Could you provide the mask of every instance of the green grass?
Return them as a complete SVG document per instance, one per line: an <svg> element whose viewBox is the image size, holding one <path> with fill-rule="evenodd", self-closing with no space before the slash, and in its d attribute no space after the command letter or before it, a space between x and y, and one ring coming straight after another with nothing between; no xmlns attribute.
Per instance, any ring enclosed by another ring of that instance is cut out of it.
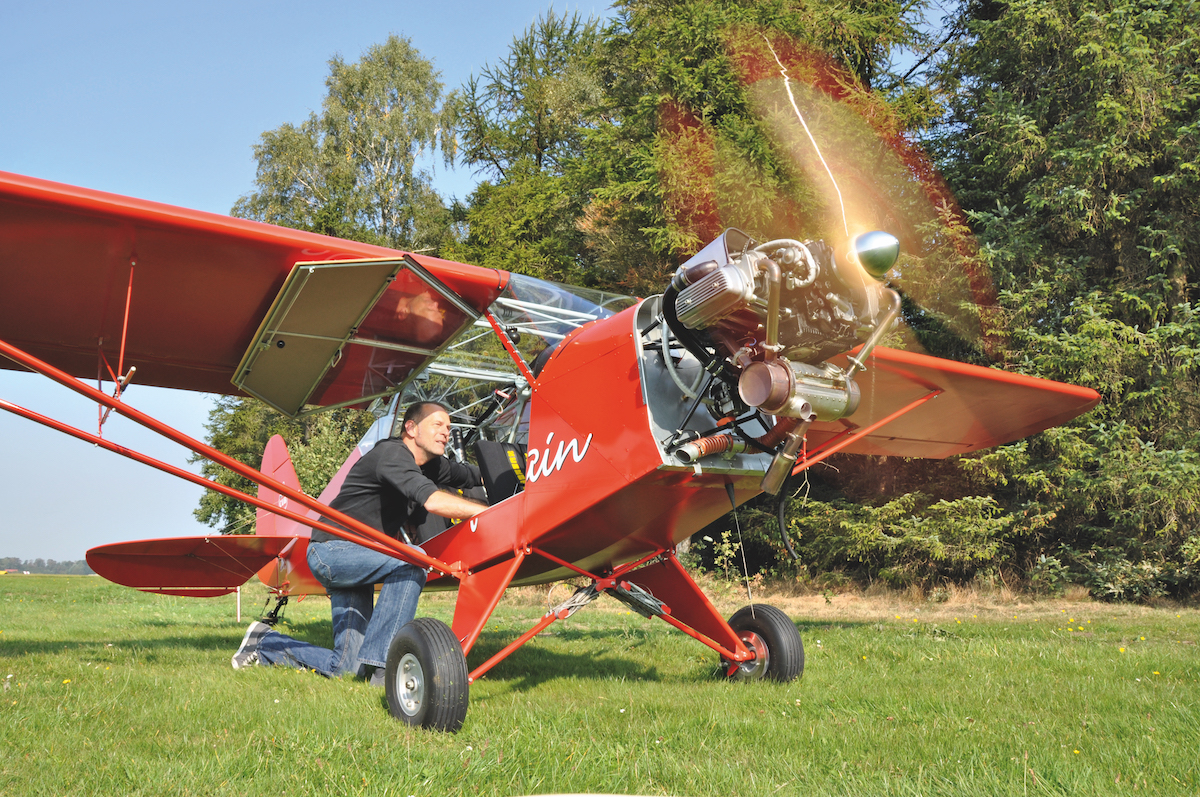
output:
<svg viewBox="0 0 1200 797"><path fill-rule="evenodd" d="M283 669L231 670L228 661L245 628L235 621L233 597L204 600L145 595L90 577L4 576L0 584L0 794L502 794L581 792L693 795L772 794L1004 795L1043 794L1200 793L1200 664L1194 642L1200 637L1200 611L1059 601L1027 604L983 600L936 605L906 602L900 596L778 599L798 621L808 655L805 676L797 683L728 683L715 676L715 653L659 622L646 621L606 598L549 629L472 686L467 723L457 736L411 730L388 717L380 689ZM475 666L539 617L544 609L530 590L503 602L470 659ZM311 598L288 608L291 634L328 643L328 601ZM453 595L423 597L421 613L450 620ZM262 602L262 590L251 590L242 607L252 614ZM731 594L719 602L731 612L739 603Z"/></svg>

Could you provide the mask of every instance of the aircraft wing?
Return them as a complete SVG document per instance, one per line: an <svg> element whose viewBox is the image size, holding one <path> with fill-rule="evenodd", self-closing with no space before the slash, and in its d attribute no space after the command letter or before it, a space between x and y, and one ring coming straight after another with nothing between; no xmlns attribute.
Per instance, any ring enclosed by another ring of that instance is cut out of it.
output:
<svg viewBox="0 0 1200 797"><path fill-rule="evenodd" d="M877 346L867 362L867 371L854 377L863 394L857 412L839 422L815 423L807 433L811 452L849 430L865 428L936 390L943 392L844 448L845 452L872 455L941 458L1011 442L1066 422L1097 405L1100 397L1093 389ZM833 361L845 368L844 356Z"/></svg>
<svg viewBox="0 0 1200 797"><path fill-rule="evenodd" d="M439 353L441 347L493 301L507 283L507 273L250 221L191 210L0 172L0 338L79 378L112 380L120 364L136 367L135 383L227 394L251 392L292 415L306 403L325 406L351 404L391 390ZM0 367L18 367L1 357Z"/></svg>
<svg viewBox="0 0 1200 797"><path fill-rule="evenodd" d="M96 573L115 583L148 592L199 597L210 597L230 593L279 556L285 556L294 544L306 542L292 537L262 537L250 535L169 538L117 543L91 548L86 555L87 563Z"/></svg>

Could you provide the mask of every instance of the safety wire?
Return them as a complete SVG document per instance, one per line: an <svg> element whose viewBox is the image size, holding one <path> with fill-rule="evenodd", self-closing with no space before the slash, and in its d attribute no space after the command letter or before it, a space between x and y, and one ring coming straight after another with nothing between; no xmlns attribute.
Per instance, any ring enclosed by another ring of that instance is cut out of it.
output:
<svg viewBox="0 0 1200 797"><path fill-rule="evenodd" d="M752 617L754 617L754 607L748 570L748 566L745 555L745 549L740 528L740 522L737 513L737 505L732 484L728 483L725 486L733 508L732 513L734 520L739 542L739 547L743 568L743 573Z"/></svg>
<svg viewBox="0 0 1200 797"><path fill-rule="evenodd" d="M217 561L211 558L208 560L208 564L233 575L240 576L244 576L248 579L254 575L256 571L243 564L235 557L230 553L218 547L216 551L229 559L234 564L231 566L223 566Z"/></svg>
<svg viewBox="0 0 1200 797"><path fill-rule="evenodd" d="M239 533L238 530L256 522L257 516L251 516L230 524L226 525L217 532L221 535L234 535Z"/></svg>
<svg viewBox="0 0 1200 797"><path fill-rule="evenodd" d="M804 495L801 504L801 510L807 506L810 490L810 484L808 476L808 469L806 466L802 472L804 482L793 491L789 491L788 484L793 477L791 473L786 479L780 493L776 516L782 542L793 561L800 560L793 546L787 528L786 507L789 500L794 500L802 491ZM805 462L807 458L807 436L805 436L802 445L800 462Z"/></svg>

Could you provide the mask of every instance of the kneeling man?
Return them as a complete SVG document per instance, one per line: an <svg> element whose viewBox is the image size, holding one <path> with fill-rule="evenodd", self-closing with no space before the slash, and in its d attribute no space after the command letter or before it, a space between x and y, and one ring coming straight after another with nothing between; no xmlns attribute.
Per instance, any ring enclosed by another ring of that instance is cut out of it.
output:
<svg viewBox="0 0 1200 797"><path fill-rule="evenodd" d="M382 685L388 647L396 633L414 618L419 596L426 579L426 570L314 528L307 552L307 562L315 578L326 587L331 600L334 643L332 650L293 639L260 622L252 623L231 663L235 670L258 663L311 669L330 677L348 673L371 678L372 684ZM436 402L419 402L407 408L400 435L380 441L352 467L331 507L394 538L405 541L405 531L430 513L452 519L468 519L488 508L447 490L471 488L482 484L477 466L452 462L443 455L452 429L448 409ZM381 584L378 601L374 602L376 584Z"/></svg>

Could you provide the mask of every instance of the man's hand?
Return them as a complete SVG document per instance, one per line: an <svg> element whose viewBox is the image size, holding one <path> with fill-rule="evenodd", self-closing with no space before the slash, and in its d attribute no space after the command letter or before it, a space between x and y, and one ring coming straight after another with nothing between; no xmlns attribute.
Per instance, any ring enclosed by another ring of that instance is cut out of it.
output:
<svg viewBox="0 0 1200 797"><path fill-rule="evenodd" d="M438 490L429 497L424 504L424 508L430 513L452 519L465 519L470 518L486 510L489 506L481 504L445 490Z"/></svg>

